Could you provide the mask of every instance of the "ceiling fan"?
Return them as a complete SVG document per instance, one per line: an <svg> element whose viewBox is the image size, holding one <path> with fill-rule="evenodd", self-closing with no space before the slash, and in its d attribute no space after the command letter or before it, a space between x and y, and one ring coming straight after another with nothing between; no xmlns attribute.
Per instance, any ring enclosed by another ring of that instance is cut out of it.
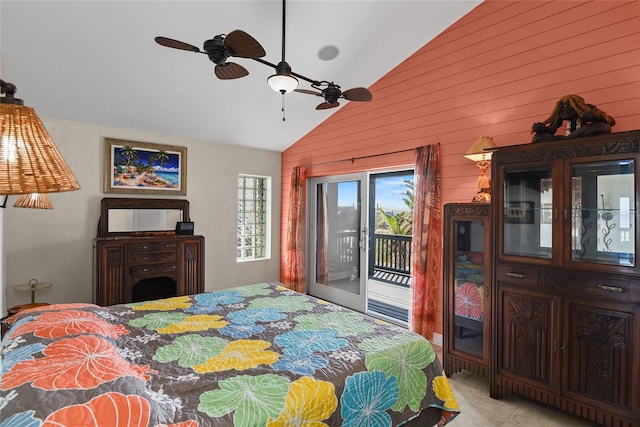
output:
<svg viewBox="0 0 640 427"><path fill-rule="evenodd" d="M276 74L269 77L268 82L273 89L283 94L293 91L323 97L325 101L317 106L315 110L322 110L336 107L340 105L337 99L341 98L352 101L366 102L373 99L371 92L367 89L363 87L354 88L342 92L340 86L332 82L314 80L292 71L290 65L286 62L285 57L286 13L286 0L282 0L282 60L276 65L260 58L251 58L256 61L272 67L276 70ZM298 82L295 77L309 82L316 91L304 89L297 89Z"/></svg>
<svg viewBox="0 0 640 427"><path fill-rule="evenodd" d="M304 89L295 89L296 92L324 97L324 102L323 102L316 106L316 110L321 110L334 108L340 105L338 99L342 98L351 101L366 102L372 100L372 95L370 91L364 87L360 87L349 89L343 92L340 87L332 82L323 81L319 82L314 82L310 85L319 91L315 91Z"/></svg>
<svg viewBox="0 0 640 427"><path fill-rule="evenodd" d="M292 91L323 97L324 101L317 106L315 110L322 110L334 108L340 105L337 99L344 99L350 101L366 102L374 99L368 88L358 87L342 91L340 86L332 82L314 80L292 71L291 66L285 61L286 0L282 0L282 60L276 65L261 58L266 54L264 48L252 36L241 30L235 30L227 35L221 34L204 42L203 50L190 44L165 37L159 36L154 39L160 45L177 49L206 54L215 65L215 75L221 79L234 79L243 77L249 74L246 68L236 63L226 61L231 57L236 57L252 59L263 64L275 69L276 73L267 79L270 87L283 95ZM298 83L297 78L309 82L314 90L302 89L297 89Z"/></svg>
<svg viewBox="0 0 640 427"><path fill-rule="evenodd" d="M235 30L226 35L222 34L214 36L214 39L205 40L202 51L197 47L187 43L161 36L155 37L155 41L162 46L199 53L206 54L215 65L214 70L216 76L220 79L234 79L243 77L249 74L248 70L244 67L236 63L226 61L230 57L253 58L259 58L266 55L264 48L251 36L247 33L241 30Z"/></svg>

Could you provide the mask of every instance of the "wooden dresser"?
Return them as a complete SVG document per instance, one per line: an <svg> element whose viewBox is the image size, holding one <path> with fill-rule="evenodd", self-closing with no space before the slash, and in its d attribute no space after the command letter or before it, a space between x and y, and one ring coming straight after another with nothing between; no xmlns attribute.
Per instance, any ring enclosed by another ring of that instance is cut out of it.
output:
<svg viewBox="0 0 640 427"><path fill-rule="evenodd" d="M492 365L491 396L497 398L513 393L535 399L607 426L640 427L640 241L638 209L640 202L640 130L562 141L534 143L500 148L492 157L493 180L492 241L493 263Z"/></svg>
<svg viewBox="0 0 640 427"><path fill-rule="evenodd" d="M107 198L102 201L102 212L98 230L98 237L94 240L95 261L95 301L100 305L109 305L200 293L204 292L204 236L177 235L172 231L114 231L113 223L110 227L108 221L110 211L118 209L137 210L143 209L162 210L179 210L181 221L189 221L188 204L187 200Z"/></svg>

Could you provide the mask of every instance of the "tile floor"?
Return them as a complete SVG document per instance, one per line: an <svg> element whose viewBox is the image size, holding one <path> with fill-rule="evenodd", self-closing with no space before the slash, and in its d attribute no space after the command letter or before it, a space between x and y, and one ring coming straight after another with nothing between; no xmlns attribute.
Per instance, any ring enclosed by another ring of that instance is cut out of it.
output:
<svg viewBox="0 0 640 427"><path fill-rule="evenodd" d="M489 380L464 371L453 375L449 379L462 412L449 424L453 427L527 427L531 426L542 427L584 427L599 426L597 424L534 401L516 396L509 396L499 400L492 399L489 395ZM441 349L434 346L441 361L442 357Z"/></svg>

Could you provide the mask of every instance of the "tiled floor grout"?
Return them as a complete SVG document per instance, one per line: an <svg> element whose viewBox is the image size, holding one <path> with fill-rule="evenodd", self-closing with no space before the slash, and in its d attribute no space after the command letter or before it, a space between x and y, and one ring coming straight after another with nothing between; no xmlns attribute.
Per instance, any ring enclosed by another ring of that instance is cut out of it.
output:
<svg viewBox="0 0 640 427"><path fill-rule="evenodd" d="M515 396L509 396L499 400L493 399L489 396L489 382L487 378L483 378L464 371L452 375L449 380L461 410L460 414L450 423L451 426L470 427L526 427L530 426L543 427L589 427L599 425L589 421L546 405L528 399ZM442 351L440 347L434 346L439 359L442 360Z"/></svg>

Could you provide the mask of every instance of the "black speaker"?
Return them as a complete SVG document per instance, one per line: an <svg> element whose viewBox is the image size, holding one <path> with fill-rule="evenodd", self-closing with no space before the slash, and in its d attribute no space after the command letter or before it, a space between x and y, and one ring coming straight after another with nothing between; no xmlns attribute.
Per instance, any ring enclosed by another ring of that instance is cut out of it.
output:
<svg viewBox="0 0 640 427"><path fill-rule="evenodd" d="M178 235L193 235L194 233L194 222L177 222L176 225L175 234Z"/></svg>

